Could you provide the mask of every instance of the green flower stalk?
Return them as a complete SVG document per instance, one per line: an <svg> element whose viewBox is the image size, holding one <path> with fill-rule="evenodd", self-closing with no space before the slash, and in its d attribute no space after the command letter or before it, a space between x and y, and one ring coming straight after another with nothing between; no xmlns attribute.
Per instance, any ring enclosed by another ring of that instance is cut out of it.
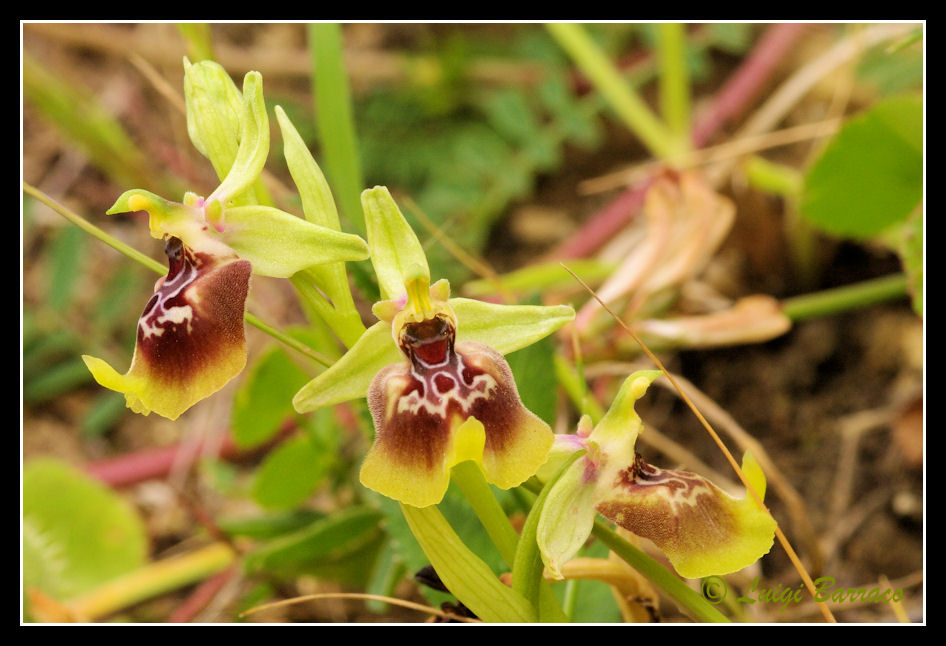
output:
<svg viewBox="0 0 946 646"><path fill-rule="evenodd" d="M635 450L636 439L644 427L633 406L662 371L638 371L627 378L608 412L592 430L589 417L583 418L575 435L556 435L556 445L538 475L540 479L547 478L567 457L580 450L587 451L551 487L537 529L537 539L544 563L553 577L561 577L561 568L581 547L592 532L596 511L634 534L651 540L665 553L679 574L687 579L734 572L752 564L772 548L776 526L774 519L749 496L736 500L701 476L687 472L660 469L645 462ZM744 455L742 467L754 489L762 496L765 490L765 475L749 453Z"/></svg>
<svg viewBox="0 0 946 646"><path fill-rule="evenodd" d="M469 460L479 465L488 481L502 488L515 487L530 477L545 460L554 438L549 426L522 406L511 371L501 353L519 349L555 331L575 315L571 307L504 306L450 297L449 283L442 279L431 285L428 264L421 245L385 187L377 187L362 194L372 260L383 299L372 308L380 322L371 327L343 357L298 392L293 402L300 413L367 395L378 437L361 467L361 481L365 486L413 507L426 507L440 502L448 486L452 466Z"/></svg>
<svg viewBox="0 0 946 646"><path fill-rule="evenodd" d="M148 212L151 236L165 241L169 264L169 274L159 281L139 321L135 352L129 371L122 375L103 360L89 356L83 357L94 378L105 387L124 393L128 407L145 416L152 411L173 420L195 403L220 389L243 368L247 359L243 320L251 273L285 278L314 265L367 258L369 249L361 238L309 222L272 207L257 205L254 189L269 151L269 129L259 72L250 72L245 76L242 96L226 91L216 95L196 91L209 85L194 83L194 68L187 63L189 130L196 146L211 159L219 173L226 169L220 185L206 198L187 192L181 204L137 188L124 193L106 213ZM214 75L218 69L212 65L198 68ZM223 82L208 84L219 89L228 87ZM238 141L235 151L224 144Z"/></svg>

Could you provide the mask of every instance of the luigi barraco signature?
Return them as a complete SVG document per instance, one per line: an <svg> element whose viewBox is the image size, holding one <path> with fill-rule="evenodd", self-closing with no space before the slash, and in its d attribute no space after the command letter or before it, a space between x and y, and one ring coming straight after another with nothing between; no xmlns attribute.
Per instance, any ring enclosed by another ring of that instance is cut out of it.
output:
<svg viewBox="0 0 946 646"><path fill-rule="evenodd" d="M819 602L850 603L858 602L871 603L900 602L904 597L903 590L877 587L867 588L851 588L837 587L833 577L826 576L815 579L815 600ZM756 577L742 595L737 598L737 602L747 604L762 603L781 604L780 610L784 610L790 604L798 604L809 596L803 583L794 588L784 587L780 583L773 587L759 587L759 577ZM716 576L703 579L702 589L704 597L712 603L719 603L726 597L727 587L724 580Z"/></svg>

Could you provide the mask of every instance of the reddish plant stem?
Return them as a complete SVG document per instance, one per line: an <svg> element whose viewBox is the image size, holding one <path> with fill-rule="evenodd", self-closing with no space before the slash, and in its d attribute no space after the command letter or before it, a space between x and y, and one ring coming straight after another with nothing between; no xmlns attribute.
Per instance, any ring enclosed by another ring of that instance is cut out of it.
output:
<svg viewBox="0 0 946 646"><path fill-rule="evenodd" d="M184 602L174 610L167 620L168 623L185 623L189 622L208 606L235 574L237 570L237 566L232 566L207 579L197 586Z"/></svg>
<svg viewBox="0 0 946 646"><path fill-rule="evenodd" d="M692 141L696 147L703 147L732 118L739 115L757 96L792 46L803 33L808 25L786 23L773 25L759 40L749 55L723 87L694 126L692 134ZM650 180L624 190L620 195L598 212L575 234L554 251L551 257L559 259L589 256L619 232L640 211Z"/></svg>
<svg viewBox="0 0 946 646"><path fill-rule="evenodd" d="M122 487L147 480L166 477L181 458L189 457L193 459L205 454L215 447L216 443L206 440L200 440L193 442L187 442L166 447L147 449L97 461L86 465L86 472L113 487ZM235 460L254 453L259 449L244 451L236 445L228 432L216 452L218 457L228 460ZM295 429L295 423L290 421L281 429L274 442L278 442ZM269 443L263 448L268 448L273 443Z"/></svg>
<svg viewBox="0 0 946 646"><path fill-rule="evenodd" d="M740 115L750 102L757 98L774 72L809 25L793 23L775 24L765 32L746 59L715 96L708 108L692 127L691 140L695 148L700 148L708 144L711 138L732 119Z"/></svg>
<svg viewBox="0 0 946 646"><path fill-rule="evenodd" d="M587 257L602 246L630 221L643 205L645 195L653 180L647 180L635 186L626 189L605 207L592 216L591 220L577 233L562 244L550 257L560 259Z"/></svg>

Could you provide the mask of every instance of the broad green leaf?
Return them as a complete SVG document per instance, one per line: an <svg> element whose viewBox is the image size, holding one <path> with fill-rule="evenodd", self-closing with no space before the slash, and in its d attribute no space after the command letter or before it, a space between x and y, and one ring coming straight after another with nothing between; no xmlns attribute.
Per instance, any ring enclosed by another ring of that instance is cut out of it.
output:
<svg viewBox="0 0 946 646"><path fill-rule="evenodd" d="M923 199L923 123L922 100L914 96L902 96L883 100L867 111L851 119L835 136L806 175L800 211L815 225L832 234L857 238L868 238L879 234L893 224L904 221Z"/></svg>
<svg viewBox="0 0 946 646"><path fill-rule="evenodd" d="M252 487L252 497L260 506L271 509L287 509L299 505L312 495L325 478L331 456L326 456L319 446L307 436L303 435L285 441L267 454L262 464L255 474Z"/></svg>
<svg viewBox="0 0 946 646"><path fill-rule="evenodd" d="M291 404L292 395L310 378L281 348L273 348L258 359L236 393L231 416L231 425L234 441L242 448L251 448L266 442L275 435L286 420L295 414Z"/></svg>
<svg viewBox="0 0 946 646"><path fill-rule="evenodd" d="M144 525L137 513L125 500L106 486L67 464L50 458L39 458L26 463L23 472L23 580L25 588L37 587L47 594L60 600L68 600L122 574L132 571L144 565L147 559L148 541Z"/></svg>
<svg viewBox="0 0 946 646"><path fill-rule="evenodd" d="M364 556L366 551L376 547L383 532L379 524L381 518L377 511L366 507L355 507L344 511L340 511L316 521L307 527L264 543L245 556L245 568L252 573L264 571L281 576L297 577L303 571L310 571L360 555Z"/></svg>
<svg viewBox="0 0 946 646"><path fill-rule="evenodd" d="M555 346L551 338L546 337L535 343L505 356L514 376L522 404L550 425L554 423L556 415L557 393L557 381L553 358Z"/></svg>

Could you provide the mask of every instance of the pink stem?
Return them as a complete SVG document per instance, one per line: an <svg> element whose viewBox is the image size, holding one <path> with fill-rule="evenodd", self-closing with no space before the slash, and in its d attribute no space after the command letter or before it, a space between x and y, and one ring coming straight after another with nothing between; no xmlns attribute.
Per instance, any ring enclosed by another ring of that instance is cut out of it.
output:
<svg viewBox="0 0 946 646"><path fill-rule="evenodd" d="M181 458L188 457L194 458L215 448L216 442L201 440L166 447L147 449L97 461L86 465L86 472L113 487L122 487L147 480L166 477ZM228 460L237 459L250 453L239 448L228 433L219 447L217 456ZM279 441L296 426L289 421L281 430L275 441Z"/></svg>
<svg viewBox="0 0 946 646"><path fill-rule="evenodd" d="M236 566L232 566L207 579L197 586L184 602L176 608L167 620L168 623L184 623L189 622L211 603L216 596L236 572Z"/></svg>
<svg viewBox="0 0 946 646"><path fill-rule="evenodd" d="M768 29L755 46L750 54L717 94L704 114L693 126L692 135L692 144L698 148L707 145L712 137L729 121L740 114L759 94L777 67L807 28L806 24L787 23L775 25Z"/></svg>

